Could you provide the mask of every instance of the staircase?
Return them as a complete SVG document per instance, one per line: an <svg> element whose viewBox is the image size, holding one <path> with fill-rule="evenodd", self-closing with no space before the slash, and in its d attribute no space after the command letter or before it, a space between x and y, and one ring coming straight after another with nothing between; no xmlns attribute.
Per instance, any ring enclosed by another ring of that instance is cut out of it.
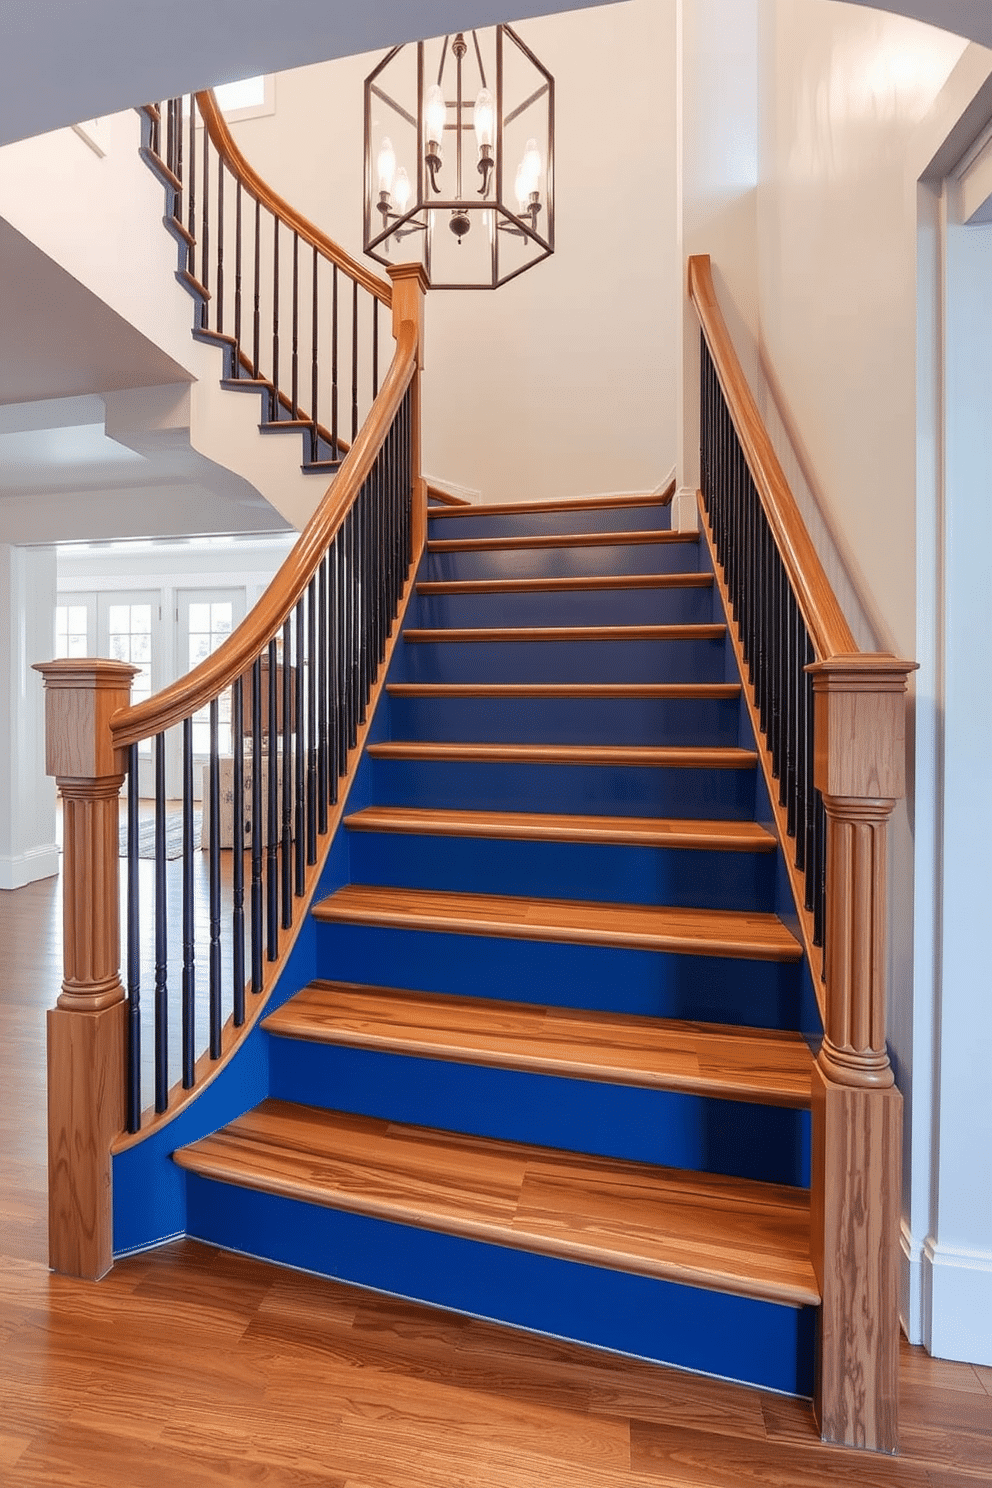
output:
<svg viewBox="0 0 992 1488"><path fill-rule="evenodd" d="M671 531L664 502L638 499L429 510L429 544L332 858L339 885L313 905L315 977L264 1017L269 1096L243 1115L174 1154L186 1177L186 1231L206 1241L509 1324L801 1394L811 1394L818 1289L810 1259L809 1167L812 998L800 943L784 917L783 866L714 578L698 536Z"/></svg>

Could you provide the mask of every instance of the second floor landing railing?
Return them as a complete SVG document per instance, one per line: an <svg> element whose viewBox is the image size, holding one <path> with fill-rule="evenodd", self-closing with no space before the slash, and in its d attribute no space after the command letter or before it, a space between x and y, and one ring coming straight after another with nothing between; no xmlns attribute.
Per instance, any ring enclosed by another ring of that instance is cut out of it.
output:
<svg viewBox="0 0 992 1488"><path fill-rule="evenodd" d="M733 347L716 295L708 257L689 260L689 294L701 323L701 515L731 627L821 1010L823 1027L813 1084L812 1256L823 1296L816 1407L824 1439L888 1452L896 1450L899 1334L897 1250L900 1203L901 1098L895 1088L886 1043L887 951L887 822L904 789L905 686L913 665L886 654L860 653L806 529Z"/></svg>

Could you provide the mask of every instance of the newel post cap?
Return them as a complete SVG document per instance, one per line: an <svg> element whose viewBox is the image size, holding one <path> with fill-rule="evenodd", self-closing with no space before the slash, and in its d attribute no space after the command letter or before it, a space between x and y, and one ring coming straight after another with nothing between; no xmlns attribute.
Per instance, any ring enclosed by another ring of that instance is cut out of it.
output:
<svg viewBox="0 0 992 1488"><path fill-rule="evenodd" d="M805 669L814 677L814 750L815 784L825 797L895 802L905 794L905 697L909 676L919 665L885 653L858 653L813 663Z"/></svg>
<svg viewBox="0 0 992 1488"><path fill-rule="evenodd" d="M140 669L128 663L102 658L66 658L46 663L36 663L33 668L44 677L46 725L46 773L60 779L99 779L121 774L120 762L111 742L110 721L117 710L129 706L132 680Z"/></svg>

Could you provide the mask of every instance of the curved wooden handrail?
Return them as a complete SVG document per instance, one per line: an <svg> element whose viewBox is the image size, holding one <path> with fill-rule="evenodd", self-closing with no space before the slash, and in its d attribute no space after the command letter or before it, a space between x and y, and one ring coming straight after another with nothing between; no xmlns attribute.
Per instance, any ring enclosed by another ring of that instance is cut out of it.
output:
<svg viewBox="0 0 992 1488"><path fill-rule="evenodd" d="M300 600L374 463L381 444L415 375L418 361L418 331L415 323L407 320L400 325L395 354L375 404L328 491L261 599L224 643L192 671L144 702L116 713L110 723L114 747L119 750L154 735L186 719L242 677Z"/></svg>
<svg viewBox="0 0 992 1488"><path fill-rule="evenodd" d="M225 165L252 197L268 209L301 238L387 306L392 305L392 287L347 253L263 181L241 152L234 140L212 93L208 91L194 95L209 136Z"/></svg>
<svg viewBox="0 0 992 1488"><path fill-rule="evenodd" d="M743 372L716 297L709 255L694 255L688 260L688 289L742 447L793 590L819 661L856 654L859 648L816 552Z"/></svg>

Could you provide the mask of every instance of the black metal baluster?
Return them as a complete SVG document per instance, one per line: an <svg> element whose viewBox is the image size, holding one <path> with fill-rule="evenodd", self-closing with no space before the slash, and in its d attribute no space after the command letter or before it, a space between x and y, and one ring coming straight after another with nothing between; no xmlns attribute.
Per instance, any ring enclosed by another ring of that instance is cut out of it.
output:
<svg viewBox="0 0 992 1488"><path fill-rule="evenodd" d="M268 655L268 719L267 784L268 788L266 846L267 868L267 954L270 961L276 961L278 954L279 891L278 868L279 814L278 804L279 772L278 739L278 676L276 643L274 638L270 641Z"/></svg>
<svg viewBox="0 0 992 1488"><path fill-rule="evenodd" d="M224 328L224 185L225 169L223 159L218 154L217 221L217 272L216 276L217 296L217 304L215 320L215 327L218 333L223 334Z"/></svg>
<svg viewBox="0 0 992 1488"><path fill-rule="evenodd" d="M168 1000L167 985L168 939L166 859L165 736L160 732L155 739L155 946L155 1108L157 1113L165 1112L168 1101Z"/></svg>
<svg viewBox="0 0 992 1488"><path fill-rule="evenodd" d="M234 309L234 334L235 346L232 358L231 376L235 378L240 377L242 312L242 259L243 237L242 208L242 184L240 178L236 181L235 208L235 286Z"/></svg>
<svg viewBox="0 0 992 1488"><path fill-rule="evenodd" d="M295 777L295 806L294 819L295 841L294 864L294 888L296 897L302 897L305 891L306 835L304 709L305 699L305 663L304 652L305 618L304 600L300 598L295 610L294 719L295 745L294 773Z"/></svg>
<svg viewBox="0 0 992 1488"><path fill-rule="evenodd" d="M358 304L358 283L355 279L353 283L352 306L352 385L351 392L352 404L351 427L351 439L352 445L356 439L359 425L358 416L358 365L359 347Z"/></svg>
<svg viewBox="0 0 992 1488"><path fill-rule="evenodd" d="M245 1016L245 969L244 964L245 938L244 891L244 824L245 820L244 797L244 714L243 679L239 679L233 684L232 696L233 812L232 842L233 945L232 950L233 1006L234 1027L242 1027Z"/></svg>
<svg viewBox="0 0 992 1488"><path fill-rule="evenodd" d="M128 1131L134 1133L140 1129L141 1103L141 1036L140 1013L141 977L139 848L139 761L138 744L129 747L128 775L127 936L128 1048Z"/></svg>
<svg viewBox="0 0 992 1488"><path fill-rule="evenodd" d="M208 777L210 806L209 854L208 882L209 886L209 1042L211 1059L220 1058L222 1035L221 998L222 994L221 965L220 818L219 761L218 733L219 719L219 704L216 698L209 703L210 748Z"/></svg>
<svg viewBox="0 0 992 1488"><path fill-rule="evenodd" d="M182 920L183 954L182 989L182 1080L184 1089L192 1088L195 1078L195 981L195 893L193 863L194 799L192 718L183 719L182 746L183 807Z"/></svg>
<svg viewBox="0 0 992 1488"><path fill-rule="evenodd" d="M202 127L203 176L202 185L202 239L200 264L202 288L209 294L210 269L209 248L209 222L210 204L209 181L209 133L204 123ZM209 300L205 298L201 301L200 312L200 324L203 329L209 328Z"/></svg>
<svg viewBox="0 0 992 1488"><path fill-rule="evenodd" d="M293 243L292 294L293 298L292 313L291 395L292 418L295 422L299 417L299 370L298 366L299 322L299 234L294 229Z"/></svg>
<svg viewBox="0 0 992 1488"><path fill-rule="evenodd" d="M175 139L175 151L174 172L180 183L184 181L183 130L183 110L182 97L172 99ZM173 214L174 218L181 228L183 223L183 194L184 188L181 184L180 189L174 194Z"/></svg>
<svg viewBox="0 0 992 1488"><path fill-rule="evenodd" d="M272 318L272 390L270 400L270 420L277 421L280 417L279 376L279 247L280 219L273 214L273 295Z"/></svg>
<svg viewBox="0 0 992 1488"><path fill-rule="evenodd" d="M307 850L306 857L308 865L313 866L317 858L318 796L317 671L318 667L317 644L317 580L312 578L307 591L307 758Z"/></svg>
<svg viewBox="0 0 992 1488"><path fill-rule="evenodd" d="M372 305L372 318L373 322L372 341L372 402L377 397L379 386L379 302L378 297L373 296Z"/></svg>
<svg viewBox="0 0 992 1488"><path fill-rule="evenodd" d="M322 835L328 831L328 772L330 767L328 742L330 705L328 675L328 580L329 554L325 553L318 571L318 618L317 625L319 640L317 670L319 712L318 781L318 831Z"/></svg>
<svg viewBox="0 0 992 1488"><path fill-rule="evenodd" d="M319 258L316 245L313 249L311 350L311 461L316 462L319 457L319 359L318 355L319 339Z"/></svg>
<svg viewBox="0 0 992 1488"><path fill-rule="evenodd" d="M253 302L253 340L252 377L257 380L260 375L259 367L260 363L260 203L256 198L254 218L254 279Z"/></svg>
<svg viewBox="0 0 992 1488"><path fill-rule="evenodd" d="M255 659L252 669L251 726L252 759L251 764L252 794L251 817L251 861L252 993L259 994L263 989L263 891L262 874L263 824L265 817L262 778L262 682L261 657Z"/></svg>
<svg viewBox="0 0 992 1488"><path fill-rule="evenodd" d="M330 675L329 679L331 715L332 766L330 774L330 804L336 804L338 797L338 782L342 767L342 666L341 657L342 635L341 567L342 528L339 528L333 540L330 552L330 570L329 617L331 629L330 642Z"/></svg>
<svg viewBox="0 0 992 1488"><path fill-rule="evenodd" d="M289 929L293 922L292 834L293 822L293 743L294 697L293 693L294 671L292 664L292 627L288 616L283 625L282 703L282 835L281 858L282 880L282 929Z"/></svg>
<svg viewBox="0 0 992 1488"><path fill-rule="evenodd" d="M187 229L188 234L187 253L187 269L191 278L196 281L196 245L197 241L196 222L196 111L197 107L195 97L192 93L189 97L189 155L188 208Z"/></svg>
<svg viewBox="0 0 992 1488"><path fill-rule="evenodd" d="M336 264L332 266L332 318L331 341L331 415L332 459L337 461L340 457L338 437L338 369L339 365L338 358L339 334L338 319L339 299L338 268Z"/></svg>

